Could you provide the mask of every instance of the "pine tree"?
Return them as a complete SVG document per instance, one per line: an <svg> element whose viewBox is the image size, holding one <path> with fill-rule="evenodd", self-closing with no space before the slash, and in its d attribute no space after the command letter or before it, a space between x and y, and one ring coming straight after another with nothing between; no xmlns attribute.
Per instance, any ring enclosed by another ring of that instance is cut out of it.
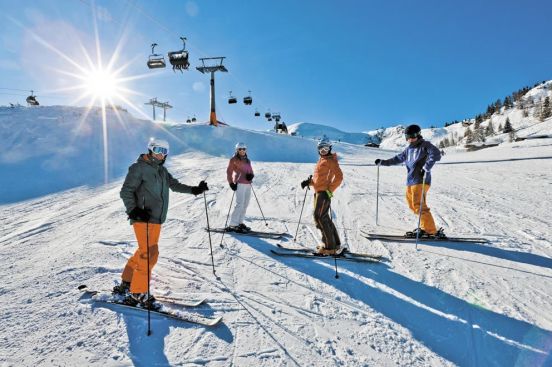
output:
<svg viewBox="0 0 552 367"><path fill-rule="evenodd" d="M510 122L509 117L507 117L503 130L504 133L509 133L513 131L513 128Z"/></svg>
<svg viewBox="0 0 552 367"><path fill-rule="evenodd" d="M439 144L439 148L441 148L441 149L445 147L444 142L444 140L441 140Z"/></svg>
<svg viewBox="0 0 552 367"><path fill-rule="evenodd" d="M551 97L547 96L544 101L544 102L541 114L541 121L543 121L552 116L552 108L550 102L550 98Z"/></svg>
<svg viewBox="0 0 552 367"><path fill-rule="evenodd" d="M474 139L472 131L470 128L471 127L468 127L464 134L464 136L466 140L466 144L470 144L473 143Z"/></svg>
<svg viewBox="0 0 552 367"><path fill-rule="evenodd" d="M503 132L503 127L501 123L500 123L498 128L498 132Z"/></svg>
<svg viewBox="0 0 552 367"><path fill-rule="evenodd" d="M514 142L516 138L515 132L513 130L509 132L509 142Z"/></svg>
<svg viewBox="0 0 552 367"><path fill-rule="evenodd" d="M492 120L490 120L487 126L485 131L485 135L488 136L494 135L495 132L494 129L492 122Z"/></svg>

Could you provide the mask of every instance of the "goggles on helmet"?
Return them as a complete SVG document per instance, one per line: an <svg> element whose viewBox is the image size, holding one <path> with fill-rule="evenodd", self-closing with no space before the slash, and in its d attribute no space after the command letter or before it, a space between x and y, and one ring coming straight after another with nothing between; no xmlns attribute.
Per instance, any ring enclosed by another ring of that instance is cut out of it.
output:
<svg viewBox="0 0 552 367"><path fill-rule="evenodd" d="M156 154L162 154L166 156L168 154L168 150L167 148L158 146L155 146L151 148L152 152Z"/></svg>

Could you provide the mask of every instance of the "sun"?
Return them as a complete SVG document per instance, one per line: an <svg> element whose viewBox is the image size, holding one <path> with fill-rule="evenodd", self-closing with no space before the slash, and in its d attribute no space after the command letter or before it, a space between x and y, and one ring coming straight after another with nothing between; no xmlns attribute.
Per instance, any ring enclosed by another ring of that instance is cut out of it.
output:
<svg viewBox="0 0 552 367"><path fill-rule="evenodd" d="M120 94L121 90L121 84L116 75L107 70L98 69L89 71L83 76L83 86L86 93L95 99L103 101L108 100L112 100Z"/></svg>

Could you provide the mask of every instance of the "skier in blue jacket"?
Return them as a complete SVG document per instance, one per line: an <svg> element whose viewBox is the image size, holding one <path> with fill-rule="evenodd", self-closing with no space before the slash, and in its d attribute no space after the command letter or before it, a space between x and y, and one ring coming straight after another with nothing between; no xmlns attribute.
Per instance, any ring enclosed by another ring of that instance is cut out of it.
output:
<svg viewBox="0 0 552 367"><path fill-rule="evenodd" d="M403 163L405 164L407 169L406 198L409 207L415 214L419 215L419 210L422 194L422 185L424 197L422 205L420 224L420 228L414 230L406 233L407 237L416 237L417 231L420 231L420 237L438 237L442 238L446 237L442 228L437 231L434 221L427 203L427 193L431 185L431 170L435 163L441 159L441 154L438 148L428 141L424 140L421 134L421 128L417 125L410 125L405 130L405 138L410 144L405 150L394 157L386 160L376 159L375 164L385 166L397 165Z"/></svg>

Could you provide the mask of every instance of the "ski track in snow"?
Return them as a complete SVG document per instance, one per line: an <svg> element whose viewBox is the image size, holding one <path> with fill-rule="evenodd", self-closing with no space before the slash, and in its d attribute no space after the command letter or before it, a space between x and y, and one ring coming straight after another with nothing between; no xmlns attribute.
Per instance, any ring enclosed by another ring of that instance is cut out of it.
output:
<svg viewBox="0 0 552 367"><path fill-rule="evenodd" d="M137 246L118 195L122 181L95 188L78 188L41 198L2 206L0 256L2 260L0 294L12 302L3 302L0 365L86 365L327 366L551 365L552 333L552 258L549 200L552 164L550 160L516 161L484 165L436 165L428 202L438 226L444 226L449 235L485 236L492 240L489 244L420 244L417 252L412 244L366 240L358 230L397 233L416 227L416 217L409 212L404 201L404 167L380 167L379 227L375 225L375 168L343 164L345 180L332 201L332 214L343 241L352 251L379 254L391 259L390 263L366 264L338 261L339 280L334 278L334 259L303 259L272 256L269 250L278 243L314 248L319 236L312 219L312 192L308 191L297 242L225 235L223 249L219 248L220 234L211 234L218 281L212 273L203 197L171 193L169 216L160 238L160 257L151 279L154 293L193 299L207 298L208 303L192 311L206 316L223 315L223 323L212 329L157 317L152 318L153 336L146 337L145 314L79 301L78 284L87 283L91 288L110 289L118 279L126 261ZM295 233L304 196L298 184L312 173L315 164L254 162L255 190L271 230ZM211 227L223 226L232 196L225 179L226 159L190 153L172 158L170 169L174 176L191 185L206 178L211 189L206 193ZM377 150L346 147L342 162L371 162L383 153ZM256 201L252 197L247 217L255 230L266 229Z"/></svg>

